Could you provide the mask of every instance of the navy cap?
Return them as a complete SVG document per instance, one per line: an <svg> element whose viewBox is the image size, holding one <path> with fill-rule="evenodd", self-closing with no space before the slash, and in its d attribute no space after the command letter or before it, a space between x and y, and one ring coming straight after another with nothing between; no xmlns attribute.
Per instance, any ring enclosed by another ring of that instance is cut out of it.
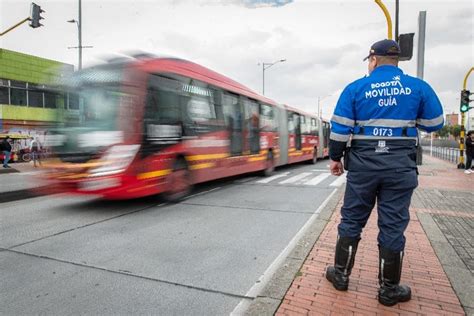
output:
<svg viewBox="0 0 474 316"><path fill-rule="evenodd" d="M373 44L371 47L369 54L365 59L364 57L364 61L368 59L371 56L398 56L400 53L400 48L397 42L388 39L384 39Z"/></svg>

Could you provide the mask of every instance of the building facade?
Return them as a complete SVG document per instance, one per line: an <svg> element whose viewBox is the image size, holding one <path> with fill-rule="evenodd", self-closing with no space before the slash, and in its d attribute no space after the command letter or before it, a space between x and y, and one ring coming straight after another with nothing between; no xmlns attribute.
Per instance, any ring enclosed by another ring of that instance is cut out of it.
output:
<svg viewBox="0 0 474 316"><path fill-rule="evenodd" d="M68 95L54 88L56 84L60 82L61 78L70 74L75 70L72 65L4 49L0 49L0 134L19 134L37 137L40 141L44 140L44 136L48 129L56 124L62 111L69 108L73 111L77 111L75 104L68 101Z"/></svg>
<svg viewBox="0 0 474 316"><path fill-rule="evenodd" d="M453 113L451 114L446 114L446 125L454 126L455 125L459 125L459 114Z"/></svg>

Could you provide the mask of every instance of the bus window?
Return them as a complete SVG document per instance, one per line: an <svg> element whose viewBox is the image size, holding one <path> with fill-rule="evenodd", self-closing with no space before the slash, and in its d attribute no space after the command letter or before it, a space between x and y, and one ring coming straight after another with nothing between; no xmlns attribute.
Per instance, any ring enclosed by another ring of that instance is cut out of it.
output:
<svg viewBox="0 0 474 316"><path fill-rule="evenodd" d="M318 121L318 120L314 118L312 118L311 121L311 133L316 136L319 136L319 132L318 123L317 125Z"/></svg>
<svg viewBox="0 0 474 316"><path fill-rule="evenodd" d="M305 135L311 134L310 118L303 116L301 116L301 122L302 128L301 126L302 134L307 134Z"/></svg>
<svg viewBox="0 0 474 316"><path fill-rule="evenodd" d="M273 107L269 105L263 104L261 104L260 109L260 127L262 131L275 131L276 127L276 125L274 121L275 120L274 111Z"/></svg>
<svg viewBox="0 0 474 316"><path fill-rule="evenodd" d="M292 113L288 113L288 130L289 134L293 134L295 130L294 119Z"/></svg>
<svg viewBox="0 0 474 316"><path fill-rule="evenodd" d="M172 79L165 78L160 76L152 75L149 80L144 116L144 131L147 142L155 144L170 144L178 142L182 135L182 117L180 107L179 93L180 89L180 83Z"/></svg>
<svg viewBox="0 0 474 316"><path fill-rule="evenodd" d="M252 100L244 99L243 103L245 111L245 118L247 133L247 143L251 154L259 153L260 148L259 119L259 107L258 103Z"/></svg>

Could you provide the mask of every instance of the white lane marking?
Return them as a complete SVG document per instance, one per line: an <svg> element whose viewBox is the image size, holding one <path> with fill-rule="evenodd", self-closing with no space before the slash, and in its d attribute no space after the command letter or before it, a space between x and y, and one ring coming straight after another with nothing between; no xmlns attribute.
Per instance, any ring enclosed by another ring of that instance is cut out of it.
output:
<svg viewBox="0 0 474 316"><path fill-rule="evenodd" d="M311 171L318 172L328 172L329 169L311 169Z"/></svg>
<svg viewBox="0 0 474 316"><path fill-rule="evenodd" d="M342 184L346 182L346 173L345 173L340 176L334 181L329 185L332 187L338 187L342 185Z"/></svg>
<svg viewBox="0 0 474 316"><path fill-rule="evenodd" d="M231 313L230 315L244 315L253 300L249 298L256 298L266 286L271 279L273 275L278 269L298 243L304 235L306 231L313 223L317 218L322 209L324 208L335 193L338 189L334 189L313 214L304 225L296 234L289 243L284 249L265 271L259 278L256 282L245 295L246 298L242 299L240 302Z"/></svg>
<svg viewBox="0 0 474 316"><path fill-rule="evenodd" d="M279 182L279 184L283 184L294 183L312 174L311 172L304 172L302 173L285 180L281 182Z"/></svg>
<svg viewBox="0 0 474 316"><path fill-rule="evenodd" d="M287 176L290 173L288 172L283 172L285 173L278 174L262 180L256 181L256 183L268 183L276 179Z"/></svg>
<svg viewBox="0 0 474 316"><path fill-rule="evenodd" d="M330 176L330 173L323 173L308 181L303 184L307 185L311 185L314 186L318 184Z"/></svg>

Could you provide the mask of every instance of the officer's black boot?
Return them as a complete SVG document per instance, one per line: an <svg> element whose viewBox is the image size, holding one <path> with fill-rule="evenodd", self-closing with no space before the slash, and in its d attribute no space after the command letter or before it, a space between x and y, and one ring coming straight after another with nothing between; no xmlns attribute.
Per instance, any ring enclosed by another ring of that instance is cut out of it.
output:
<svg viewBox="0 0 474 316"><path fill-rule="evenodd" d="M349 277L354 264L355 257L358 245L360 238L338 237L335 254L335 262L334 266L328 267L326 271L326 276L327 280L331 282L336 289L341 291L345 291L348 289Z"/></svg>
<svg viewBox="0 0 474 316"><path fill-rule="evenodd" d="M409 286L399 284L402 270L403 252L394 252L379 246L379 281L380 287L378 293L378 301L385 306L392 306L400 302L405 302L411 300L411 290Z"/></svg>

